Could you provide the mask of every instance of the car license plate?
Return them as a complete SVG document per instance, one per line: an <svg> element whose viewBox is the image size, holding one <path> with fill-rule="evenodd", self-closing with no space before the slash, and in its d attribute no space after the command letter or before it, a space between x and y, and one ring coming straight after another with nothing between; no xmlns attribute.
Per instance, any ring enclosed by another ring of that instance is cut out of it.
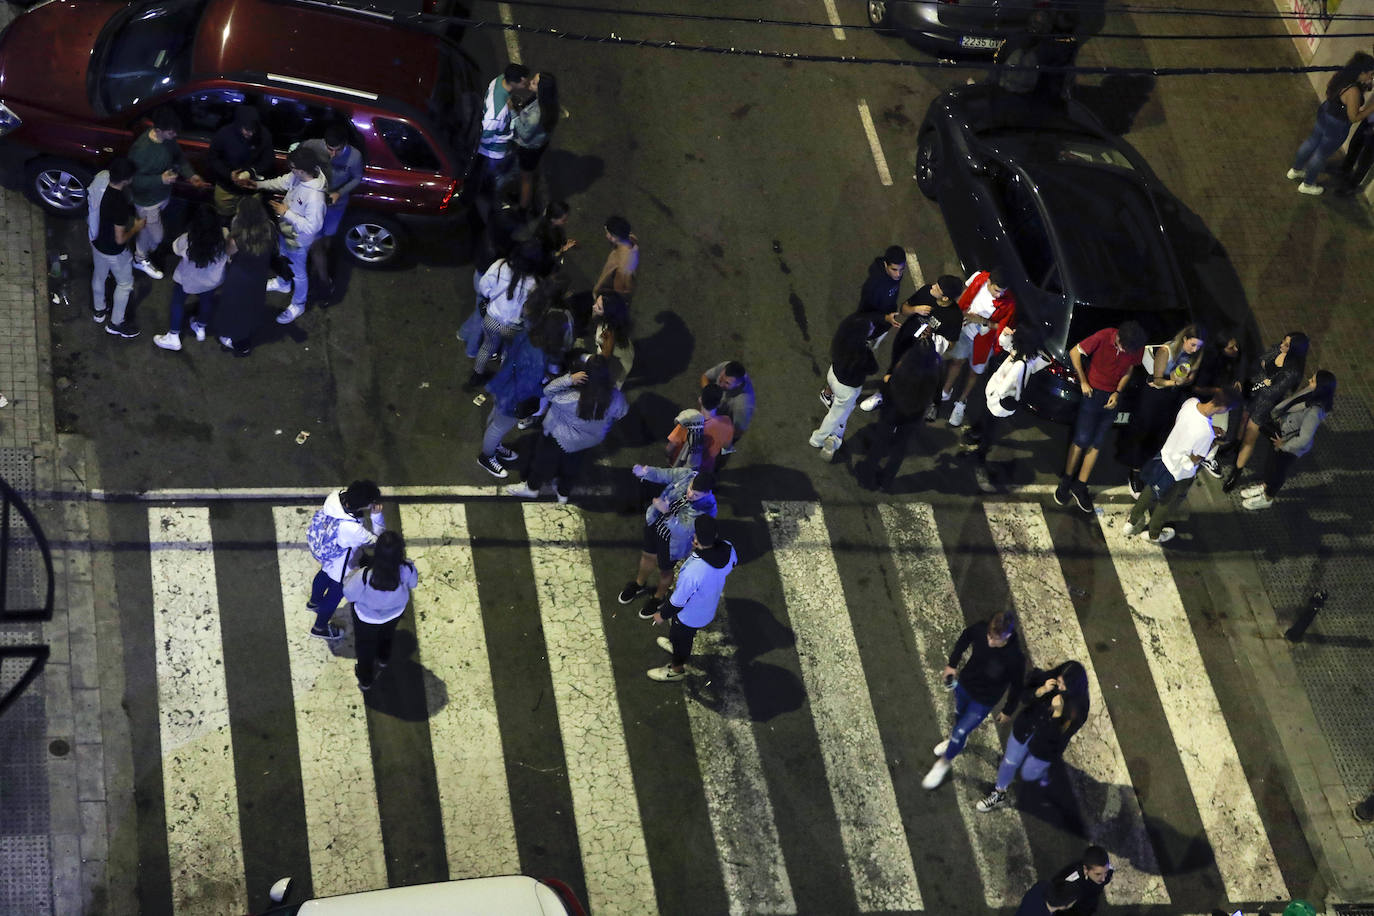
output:
<svg viewBox="0 0 1374 916"><path fill-rule="evenodd" d="M1127 411L1117 412L1114 422L1114 425L1119 426L1128 424L1131 419L1131 412Z"/></svg>
<svg viewBox="0 0 1374 916"><path fill-rule="evenodd" d="M971 36L967 35L960 38L960 45L962 48L975 49L998 49L1002 43L1001 39L991 37Z"/></svg>

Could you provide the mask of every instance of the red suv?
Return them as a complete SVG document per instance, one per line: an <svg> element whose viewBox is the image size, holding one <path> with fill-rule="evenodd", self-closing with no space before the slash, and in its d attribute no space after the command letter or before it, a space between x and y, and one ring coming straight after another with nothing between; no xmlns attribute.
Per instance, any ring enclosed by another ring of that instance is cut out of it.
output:
<svg viewBox="0 0 1374 916"><path fill-rule="evenodd" d="M363 153L365 172L340 231L348 253L370 267L396 263L408 239L403 225L457 216L459 190L475 151L480 128L481 92L474 64L440 28L404 15L366 11L310 0L44 0L15 19L0 37L0 141L9 157L23 160L28 191L44 209L63 215L82 215L90 177L113 155L126 149L157 107L169 104L181 117L180 144L200 170L213 132L231 121L236 105L256 106L284 164L285 151L300 140L322 136L328 123L346 123Z"/></svg>

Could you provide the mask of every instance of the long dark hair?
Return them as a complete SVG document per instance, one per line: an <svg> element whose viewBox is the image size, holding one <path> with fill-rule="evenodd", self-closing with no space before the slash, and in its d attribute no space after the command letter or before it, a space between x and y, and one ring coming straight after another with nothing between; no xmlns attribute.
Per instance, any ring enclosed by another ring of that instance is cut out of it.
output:
<svg viewBox="0 0 1374 916"><path fill-rule="evenodd" d="M942 361L929 336L916 340L895 367L887 383L887 392L893 403L894 408L902 415L908 417L924 414L935 397L942 379Z"/></svg>
<svg viewBox="0 0 1374 916"><path fill-rule="evenodd" d="M197 268L205 268L223 257L226 251L226 241L218 214L209 204L200 204L193 212L187 230L188 242L187 257Z"/></svg>
<svg viewBox="0 0 1374 916"><path fill-rule="evenodd" d="M1358 84L1358 78L1362 73L1374 71L1374 57L1365 52L1356 52L1342 68L1332 75L1326 87L1326 97L1328 101L1338 100L1343 91L1353 85Z"/></svg>
<svg viewBox="0 0 1374 916"><path fill-rule="evenodd" d="M542 314L529 332L530 343L544 354L547 362L560 362L571 344L571 316L567 310L550 308Z"/></svg>
<svg viewBox="0 0 1374 916"><path fill-rule="evenodd" d="M400 567L406 561L404 540L398 532L387 530L378 536L364 582L374 589L382 591L393 591L400 586Z"/></svg>
<svg viewBox="0 0 1374 916"><path fill-rule="evenodd" d="M1089 710L1090 704L1087 673L1083 665L1077 661L1071 660L1062 663L1047 673L1048 677L1063 677L1066 689L1062 694L1064 707L1060 720L1061 729L1066 731L1075 724L1085 720Z"/></svg>
<svg viewBox="0 0 1374 916"><path fill-rule="evenodd" d="M557 81L554 75L547 71L540 71L538 75L537 96L539 106L541 127L550 134L557 125L560 115Z"/></svg>
<svg viewBox="0 0 1374 916"><path fill-rule="evenodd" d="M598 420L603 418L613 399L615 391L608 361L599 354L588 359L581 369L588 375L580 388L577 415L582 420Z"/></svg>
<svg viewBox="0 0 1374 916"><path fill-rule="evenodd" d="M246 196L239 201L230 229L231 235L239 252L246 252L257 257L267 256L274 249L276 240L276 226L267 215L266 208L257 196Z"/></svg>
<svg viewBox="0 0 1374 916"><path fill-rule="evenodd" d="M1294 369L1300 379L1305 374L1305 365L1310 343L1309 336L1302 332L1290 332L1287 336L1290 340L1288 352L1285 358L1284 369Z"/></svg>
<svg viewBox="0 0 1374 916"><path fill-rule="evenodd" d="M527 278L535 278L538 264L542 256L542 247L536 242L531 241L524 243L511 254L506 263L511 275L506 292L506 298L513 299Z"/></svg>
<svg viewBox="0 0 1374 916"><path fill-rule="evenodd" d="M1337 385L1337 380L1335 374L1328 370L1322 369L1315 372L1315 385L1313 390L1300 397L1294 399L1293 407L1301 404L1314 403L1320 407L1324 413L1330 413L1333 409L1334 401Z"/></svg>
<svg viewBox="0 0 1374 916"><path fill-rule="evenodd" d="M622 295L608 289L600 294L602 306L601 322L612 330L618 341L624 338L628 331L630 320L629 306Z"/></svg>

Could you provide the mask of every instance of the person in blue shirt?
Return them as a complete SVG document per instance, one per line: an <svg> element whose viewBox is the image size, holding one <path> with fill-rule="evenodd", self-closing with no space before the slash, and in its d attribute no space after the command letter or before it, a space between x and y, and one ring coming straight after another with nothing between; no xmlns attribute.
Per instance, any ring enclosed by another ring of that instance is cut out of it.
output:
<svg viewBox="0 0 1374 916"><path fill-rule="evenodd" d="M662 682L678 681L686 677L685 665L690 654L696 631L710 624L714 619L726 579L738 562L737 554L729 541L719 538L715 519L708 515L699 515L694 521L693 553L679 569L672 594L652 615L654 626L670 620L669 637L657 637L656 644L672 655L669 665L650 669L647 673L651 679Z"/></svg>

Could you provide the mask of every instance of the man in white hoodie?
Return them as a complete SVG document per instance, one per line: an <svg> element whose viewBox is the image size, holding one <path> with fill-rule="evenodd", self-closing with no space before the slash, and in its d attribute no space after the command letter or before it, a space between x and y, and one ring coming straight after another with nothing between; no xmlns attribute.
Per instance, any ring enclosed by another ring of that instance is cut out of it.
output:
<svg viewBox="0 0 1374 916"><path fill-rule="evenodd" d="M284 199L271 201L270 206L279 219L279 251L291 264L292 280L289 284L278 276L268 281L267 292L292 293L291 306L276 318L278 324L289 324L304 312L307 300L309 277L307 258L312 244L321 231L327 207L326 192L328 181L327 166L312 149L297 146L288 156L287 161L290 171L278 178L255 181L244 178L240 183L242 187L284 192Z"/></svg>
<svg viewBox="0 0 1374 916"><path fill-rule="evenodd" d="M385 528L379 488L372 480L356 480L346 488L332 492L310 520L306 535L307 545L321 568L314 578L307 608L316 614L316 620L310 632L313 637L330 640L341 638L344 634L330 622L343 596L343 579L360 564L363 548L374 543Z"/></svg>

